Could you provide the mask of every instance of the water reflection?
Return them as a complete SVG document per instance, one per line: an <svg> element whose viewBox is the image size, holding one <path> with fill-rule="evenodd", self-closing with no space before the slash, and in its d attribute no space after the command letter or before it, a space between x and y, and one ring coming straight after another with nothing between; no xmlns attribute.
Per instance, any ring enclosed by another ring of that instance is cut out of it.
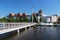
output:
<svg viewBox="0 0 60 40"><path fill-rule="evenodd" d="M32 28L32 27L27 30L26 30L23 32L19 34L19 40L60 40L60 27L48 27L40 26L35 27L37 28ZM9 40L18 40L17 37L18 39L17 35L13 37L8 39Z"/></svg>

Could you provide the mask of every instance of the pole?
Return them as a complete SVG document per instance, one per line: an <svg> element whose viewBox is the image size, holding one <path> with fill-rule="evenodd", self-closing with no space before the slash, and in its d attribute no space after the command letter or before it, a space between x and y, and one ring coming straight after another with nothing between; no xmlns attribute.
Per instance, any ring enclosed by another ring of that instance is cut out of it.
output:
<svg viewBox="0 0 60 40"><path fill-rule="evenodd" d="M32 7L32 24L33 22L33 5Z"/></svg>
<svg viewBox="0 0 60 40"><path fill-rule="evenodd" d="M32 24L33 22L33 13L32 15Z"/></svg>

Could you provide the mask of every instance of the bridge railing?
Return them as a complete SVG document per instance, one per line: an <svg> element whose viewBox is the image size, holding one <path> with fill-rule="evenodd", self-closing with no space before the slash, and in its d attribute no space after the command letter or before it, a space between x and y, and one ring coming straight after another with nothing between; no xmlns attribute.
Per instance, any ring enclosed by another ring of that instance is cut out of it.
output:
<svg viewBox="0 0 60 40"><path fill-rule="evenodd" d="M12 28L19 27L32 24L34 23L0 23L0 30L2 30Z"/></svg>

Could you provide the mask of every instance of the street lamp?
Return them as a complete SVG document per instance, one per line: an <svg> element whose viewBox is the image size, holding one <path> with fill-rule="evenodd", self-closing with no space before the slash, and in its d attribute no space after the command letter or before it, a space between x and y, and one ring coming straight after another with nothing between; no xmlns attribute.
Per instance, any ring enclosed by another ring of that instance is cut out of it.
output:
<svg viewBox="0 0 60 40"><path fill-rule="evenodd" d="M33 10L32 12L32 24L33 22Z"/></svg>
<svg viewBox="0 0 60 40"><path fill-rule="evenodd" d="M33 7L35 6L32 6L32 24L33 22Z"/></svg>

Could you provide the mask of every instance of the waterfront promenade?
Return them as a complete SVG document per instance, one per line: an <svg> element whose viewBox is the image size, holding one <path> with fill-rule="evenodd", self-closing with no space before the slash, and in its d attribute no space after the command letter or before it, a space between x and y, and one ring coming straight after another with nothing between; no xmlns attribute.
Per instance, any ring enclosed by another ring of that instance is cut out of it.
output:
<svg viewBox="0 0 60 40"><path fill-rule="evenodd" d="M13 31L17 30L19 33L19 29L25 28L35 25L37 23L0 23L0 25L2 25L0 28L0 34L2 34Z"/></svg>

